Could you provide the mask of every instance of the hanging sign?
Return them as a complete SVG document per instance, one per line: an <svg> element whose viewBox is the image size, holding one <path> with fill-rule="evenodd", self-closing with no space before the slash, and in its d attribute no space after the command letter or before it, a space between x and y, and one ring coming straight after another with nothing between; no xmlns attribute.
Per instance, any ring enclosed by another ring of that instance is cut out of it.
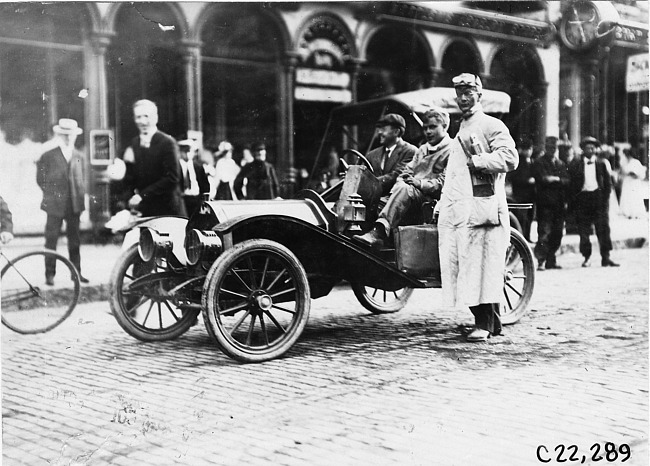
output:
<svg viewBox="0 0 650 466"><path fill-rule="evenodd" d="M644 54L632 55L628 57L626 76L626 91L629 93L646 91L650 90L649 54Z"/></svg>

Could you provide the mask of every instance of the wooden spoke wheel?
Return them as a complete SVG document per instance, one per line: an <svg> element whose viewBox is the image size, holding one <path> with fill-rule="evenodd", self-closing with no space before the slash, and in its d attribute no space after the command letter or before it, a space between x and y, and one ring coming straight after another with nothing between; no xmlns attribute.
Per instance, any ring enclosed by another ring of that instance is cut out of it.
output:
<svg viewBox="0 0 650 466"><path fill-rule="evenodd" d="M512 324L518 321L525 313L533 293L535 278L535 270L532 253L527 242L521 233L515 229L511 229L510 240L510 244L507 251L504 275L504 303L501 307L501 318L502 324Z"/></svg>
<svg viewBox="0 0 650 466"><path fill-rule="evenodd" d="M413 289L408 287L393 291L389 291L362 285L353 281L351 285L354 293L358 300L366 309L375 314L384 314L397 312L403 308L412 294Z"/></svg>
<svg viewBox="0 0 650 466"><path fill-rule="evenodd" d="M302 333L308 319L310 306L310 292L306 274L303 267L293 253L283 245L267 240L256 239L245 241L226 251L213 263L204 285L202 299L204 321L208 331L225 354L241 362L260 362L280 357L292 347Z"/></svg>
<svg viewBox="0 0 650 466"><path fill-rule="evenodd" d="M110 283L110 304L112 312L120 326L130 335L142 341L161 341L175 339L187 331L195 322L200 310L199 300L200 290L205 277L191 277L179 271L173 271L166 260L157 260L147 264L139 257L137 244L127 249L118 259L112 271ZM194 299L190 300L194 288Z"/></svg>

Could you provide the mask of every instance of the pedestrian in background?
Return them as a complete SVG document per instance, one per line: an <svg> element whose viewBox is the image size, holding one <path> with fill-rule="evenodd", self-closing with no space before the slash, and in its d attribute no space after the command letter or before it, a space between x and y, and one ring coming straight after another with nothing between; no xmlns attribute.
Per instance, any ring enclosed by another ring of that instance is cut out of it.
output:
<svg viewBox="0 0 650 466"><path fill-rule="evenodd" d="M234 190L234 183L241 169L233 159L233 147L231 143L227 141L222 141L219 145L216 154L217 159L215 167L215 177L214 198L217 200L238 200Z"/></svg>
<svg viewBox="0 0 650 466"><path fill-rule="evenodd" d="M245 165L235 180L234 185L235 193L238 199L258 200L269 199L273 199L279 196L279 185L276 173L273 165L266 161L266 147L264 143L258 143L254 146L253 153L254 161ZM244 196L242 189L245 183L246 187L246 195Z"/></svg>
<svg viewBox="0 0 650 466"><path fill-rule="evenodd" d="M85 197L86 189L85 185L86 167L83 155L75 149L75 142L77 138L83 131L74 119L62 118L53 128L54 135L57 147L43 153L37 163L37 183L44 193L41 207L47 214L45 229L45 248L55 251L63 222L65 220L69 258L79 273L81 283L88 283L87 279L81 275L80 242L80 215L85 209ZM52 286L54 282L56 264L54 258L48 257L45 263L45 272L46 284Z"/></svg>
<svg viewBox="0 0 650 466"><path fill-rule="evenodd" d="M436 107L428 110L423 121L423 130L428 141L418 148L415 155L411 161L407 163L392 189L388 202L381 211L373 229L363 235L356 235L352 238L379 250L390 237L393 229L401 225L412 223L414 214L421 211L422 205L426 202L438 201L445 177L445 171L452 145L452 141L447 132L450 120L449 115L444 109Z"/></svg>
<svg viewBox="0 0 650 466"><path fill-rule="evenodd" d="M253 162L255 160L254 159L250 146L247 145L243 147L242 152L242 157L240 162L240 166L243 167L249 163Z"/></svg>
<svg viewBox="0 0 650 466"><path fill-rule="evenodd" d="M595 138L590 136L584 138L581 142L582 156L573 160L569 167L570 189L572 208L575 214L580 240L580 253L585 257L581 267L589 267L591 263L592 246L590 240L592 225L594 226L600 249L602 267L616 267L620 266L609 258L612 247L609 220L609 202L611 190L611 177L605 164L595 155L601 143Z"/></svg>
<svg viewBox="0 0 650 466"><path fill-rule="evenodd" d="M13 227L12 214L7 204L0 195L0 241L2 244L6 244L10 242L14 238L13 233Z"/></svg>
<svg viewBox="0 0 650 466"><path fill-rule="evenodd" d="M186 139L179 142L181 173L183 202L188 216L191 216L203 202L203 194L209 194L210 190L210 186L207 175L199 158L195 140Z"/></svg>
<svg viewBox="0 0 650 466"><path fill-rule="evenodd" d="M517 168L518 158L515 143L503 122L484 113L480 102L482 95L482 84L480 78L474 74L464 73L453 78L457 103L462 113L462 120L449 157L441 199L439 203L439 246L443 293L448 301L468 306L475 318L475 327L466 339L473 342L485 341L491 336L501 334L500 306L503 299L503 272L507 249L510 243L510 223L505 188L505 174Z"/></svg>
<svg viewBox="0 0 650 466"><path fill-rule="evenodd" d="M566 165L560 159L556 137L550 136L546 138L544 154L533 165L533 174L535 178L536 192L537 225L538 237L534 252L538 262L538 270L562 268L556 261L556 254L561 245L564 230L566 206L566 192L569 182L569 177Z"/></svg>
<svg viewBox="0 0 650 466"><path fill-rule="evenodd" d="M156 104L149 100L139 100L133 106L134 120L140 134L131 141L131 150L125 152L124 159L127 168L124 183L127 193L129 208L139 210L143 216L174 215L186 216L186 210L182 199L180 185L181 173L178 147L174 138L158 130L158 112Z"/></svg>
<svg viewBox="0 0 650 466"><path fill-rule="evenodd" d="M507 177L510 181L512 188L512 196L515 203L533 204L531 209L518 209L513 212L522 227L524 237L530 242L530 232L535 213L535 180L532 170L532 160L533 144L531 140L526 138L521 141L517 148L519 157L519 167L513 172L508 173Z"/></svg>
<svg viewBox="0 0 650 466"><path fill-rule="evenodd" d="M623 154L624 158L621 164L621 174L622 179L620 208L621 214L628 218L642 218L645 214L644 196L648 195L647 191L644 192L643 182L642 181L645 177L646 168L634 157L629 149L624 149Z"/></svg>

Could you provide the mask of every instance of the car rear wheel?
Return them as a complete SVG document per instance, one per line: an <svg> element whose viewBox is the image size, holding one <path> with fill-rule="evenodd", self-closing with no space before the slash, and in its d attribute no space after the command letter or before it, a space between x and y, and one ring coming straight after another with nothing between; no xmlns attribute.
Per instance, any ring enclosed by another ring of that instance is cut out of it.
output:
<svg viewBox="0 0 650 466"><path fill-rule="evenodd" d="M220 349L227 355L241 362L261 362L280 357L288 351L301 335L309 316L310 304L310 291L305 270L292 252L281 244L267 240L256 239L245 241L226 251L215 261L208 273L203 289L202 302L204 321L209 334L215 339Z"/></svg>
<svg viewBox="0 0 650 466"><path fill-rule="evenodd" d="M388 291L363 285L357 282L352 282L351 285L354 293L358 300L366 309L375 314L380 314L393 313L402 309L406 304L413 292L413 288L406 287L395 291Z"/></svg>
<svg viewBox="0 0 650 466"><path fill-rule="evenodd" d="M144 262L139 256L137 243L128 248L118 259L111 274L110 285L110 305L112 312L118 323L128 334L142 341L162 341L175 339L187 331L195 322L200 310L198 303L191 303L187 294L203 283L203 277L189 277L181 272L171 270L166 260Z"/></svg>
<svg viewBox="0 0 650 466"><path fill-rule="evenodd" d="M525 313L533 293L535 278L535 270L532 253L526 240L520 232L511 228L510 240L510 244L507 251L504 275L504 303L501 307L501 318L502 324L512 324L518 321Z"/></svg>

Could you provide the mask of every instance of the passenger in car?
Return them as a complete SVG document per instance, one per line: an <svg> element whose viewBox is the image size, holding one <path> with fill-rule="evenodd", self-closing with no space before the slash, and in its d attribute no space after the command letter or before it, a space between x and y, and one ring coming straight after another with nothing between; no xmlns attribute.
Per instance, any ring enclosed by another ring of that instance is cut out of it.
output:
<svg viewBox="0 0 650 466"><path fill-rule="evenodd" d="M364 235L354 235L354 239L375 248L381 248L389 237L393 228L408 222L406 221L416 209L420 209L425 202L439 199L451 146L452 141L447 132L450 120L449 115L444 109L435 107L426 112L423 127L427 142L418 149L413 158L403 169L391 191L390 197L385 207L381 211L373 229Z"/></svg>

